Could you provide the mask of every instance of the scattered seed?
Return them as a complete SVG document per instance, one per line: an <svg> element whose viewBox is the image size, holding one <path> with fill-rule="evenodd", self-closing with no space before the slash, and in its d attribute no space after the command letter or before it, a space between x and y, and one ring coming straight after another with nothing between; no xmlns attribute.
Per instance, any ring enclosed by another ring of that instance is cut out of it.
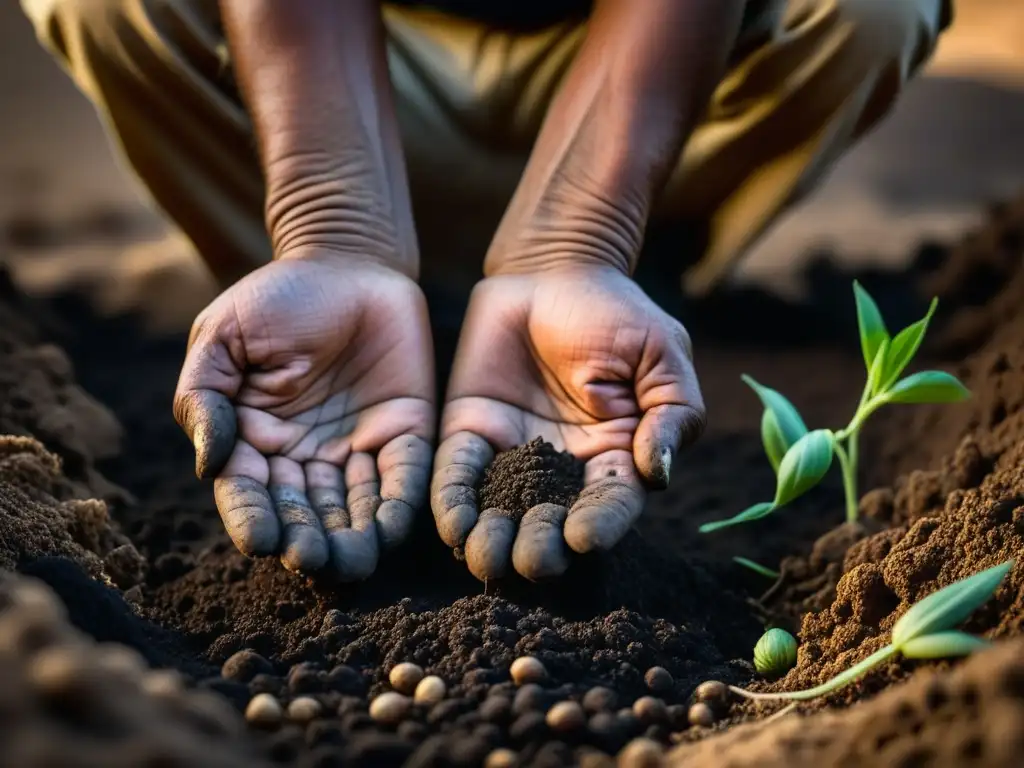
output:
<svg viewBox="0 0 1024 768"><path fill-rule="evenodd" d="M596 713L602 711L611 711L615 709L617 705L617 694L612 690L602 686L595 686L586 692L582 700L583 708L590 713Z"/></svg>
<svg viewBox="0 0 1024 768"><path fill-rule="evenodd" d="M512 750L505 748L499 748L490 752L487 756L484 763L484 768L512 768L516 765L517 759L517 754Z"/></svg>
<svg viewBox="0 0 1024 768"><path fill-rule="evenodd" d="M660 768L663 764L663 750L660 744L648 738L641 737L630 741L617 756L617 767L622 768Z"/></svg>
<svg viewBox="0 0 1024 768"><path fill-rule="evenodd" d="M691 725L702 727L711 727L715 722L715 715L712 709L707 703L701 702L697 702L690 707L688 711L688 720Z"/></svg>
<svg viewBox="0 0 1024 768"><path fill-rule="evenodd" d="M424 678L424 670L419 666L410 662L404 662L395 666L391 671L389 675L389 681L394 690L402 694L411 695L413 694L417 686Z"/></svg>
<svg viewBox="0 0 1024 768"><path fill-rule="evenodd" d="M432 675L423 678L417 685L414 692L414 701L419 704L433 705L441 701L445 698L447 692L447 688L444 680L437 676Z"/></svg>
<svg viewBox="0 0 1024 768"><path fill-rule="evenodd" d="M369 708L369 716L379 722L389 724L396 724L402 721L411 707L412 701L408 697L393 691L380 694L372 701Z"/></svg>
<svg viewBox="0 0 1024 768"><path fill-rule="evenodd" d="M230 656L223 664L221 670L221 676L226 679L247 683L251 681L257 674L273 674L273 666L263 657L251 649L243 649Z"/></svg>
<svg viewBox="0 0 1024 768"><path fill-rule="evenodd" d="M518 690L513 700L512 707L514 715L520 715L530 711L536 711L543 710L548 702L547 697L543 689L538 685L534 683L527 683Z"/></svg>
<svg viewBox="0 0 1024 768"><path fill-rule="evenodd" d="M651 696L645 696L635 700L632 710L635 715L640 721L646 725L663 723L667 721L667 708L662 700Z"/></svg>
<svg viewBox="0 0 1024 768"><path fill-rule="evenodd" d="M548 712L546 716L546 721L549 727L556 731L566 733L571 732L583 727L586 721L583 709L579 703L570 700L556 703Z"/></svg>
<svg viewBox="0 0 1024 768"><path fill-rule="evenodd" d="M672 690L674 683L674 679L669 671L663 667L657 666L650 668L645 675L645 682L649 690L656 694L663 695L668 693Z"/></svg>
<svg viewBox="0 0 1024 768"><path fill-rule="evenodd" d="M307 696L299 696L291 701L288 706L287 711L289 719L298 722L308 722L319 716L323 710L321 703L317 699Z"/></svg>
<svg viewBox="0 0 1024 768"><path fill-rule="evenodd" d="M259 693L251 699L245 710L245 718L250 724L260 727L271 728L280 724L283 718L284 712L281 704L275 697L267 693Z"/></svg>
<svg viewBox="0 0 1024 768"><path fill-rule="evenodd" d="M510 672L512 679L516 685L521 686L530 683L539 683L544 681L547 677L547 672L545 667L537 658L530 656L523 656L516 659L512 664L510 668Z"/></svg>
<svg viewBox="0 0 1024 768"><path fill-rule="evenodd" d="M696 701L705 703L714 708L719 708L728 703L729 695L728 687L723 683L719 681L707 681L696 687L695 696Z"/></svg>

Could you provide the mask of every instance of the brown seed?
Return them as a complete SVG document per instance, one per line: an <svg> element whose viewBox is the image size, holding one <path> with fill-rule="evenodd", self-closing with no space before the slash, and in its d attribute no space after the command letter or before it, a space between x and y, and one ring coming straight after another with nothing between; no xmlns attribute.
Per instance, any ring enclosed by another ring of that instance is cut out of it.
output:
<svg viewBox="0 0 1024 768"><path fill-rule="evenodd" d="M516 685L520 686L529 683L539 683L544 681L547 676L547 672L543 664L537 658L530 656L523 656L516 659L512 664L510 668L510 672L512 679Z"/></svg>
<svg viewBox="0 0 1024 768"><path fill-rule="evenodd" d="M484 768L512 768L516 765L517 759L517 754L512 750L505 748L499 748L490 752L487 756L484 763Z"/></svg>
<svg viewBox="0 0 1024 768"><path fill-rule="evenodd" d="M445 698L447 690L444 680L437 676L427 676L422 679L415 688L414 697L414 703L430 705L435 704L441 701Z"/></svg>
<svg viewBox="0 0 1024 768"><path fill-rule="evenodd" d="M308 722L316 718L321 714L323 707L317 699L307 696L299 696L291 701L288 706L287 711L289 719L298 722Z"/></svg>
<svg viewBox="0 0 1024 768"><path fill-rule="evenodd" d="M663 695L670 692L674 684L674 680L670 672L663 667L656 666L650 668L645 675L645 682L649 690L656 694Z"/></svg>
<svg viewBox="0 0 1024 768"><path fill-rule="evenodd" d="M727 686L723 683L719 681L706 681L698 686L695 691L695 701L706 703L714 708L724 706L728 701L730 693Z"/></svg>
<svg viewBox="0 0 1024 768"><path fill-rule="evenodd" d="M702 727L711 727L715 722L715 716L713 710L707 703L701 702L697 702L690 707L688 711L688 720L691 725Z"/></svg>
<svg viewBox="0 0 1024 768"><path fill-rule="evenodd" d="M275 697L268 693L259 693L251 699L245 711L245 718L252 725L265 728L271 728L280 724L283 718L284 712L282 705Z"/></svg>
<svg viewBox="0 0 1024 768"><path fill-rule="evenodd" d="M184 682L180 674L172 670L154 670L144 675L140 682L140 687L151 695L162 697L169 697L182 693L185 687Z"/></svg>
<svg viewBox="0 0 1024 768"><path fill-rule="evenodd" d="M571 732L583 727L586 721L583 709L579 703L570 700L556 703L548 712L546 716L547 725L553 730L565 733Z"/></svg>
<svg viewBox="0 0 1024 768"><path fill-rule="evenodd" d="M614 691L608 688L601 686L596 686L587 691L582 700L582 704L585 710L590 713L594 713L602 711L610 711L614 710L617 704L617 697Z"/></svg>
<svg viewBox="0 0 1024 768"><path fill-rule="evenodd" d="M660 768L663 764L663 749L659 743L649 738L642 737L631 740L617 755L617 767L622 768Z"/></svg>
<svg viewBox="0 0 1024 768"><path fill-rule="evenodd" d="M662 700L651 696L644 696L635 701L633 707L633 713L640 721L646 725L661 723L667 721L667 708Z"/></svg>
<svg viewBox="0 0 1024 768"><path fill-rule="evenodd" d="M389 724L396 724L402 721L410 709L412 702L408 697L393 691L380 694L372 701L369 708L369 714L376 721Z"/></svg>
<svg viewBox="0 0 1024 768"><path fill-rule="evenodd" d="M424 678L424 670L419 666L409 662L404 662L395 666L391 671L389 675L389 681L392 687L400 693L408 695L413 694L417 686Z"/></svg>

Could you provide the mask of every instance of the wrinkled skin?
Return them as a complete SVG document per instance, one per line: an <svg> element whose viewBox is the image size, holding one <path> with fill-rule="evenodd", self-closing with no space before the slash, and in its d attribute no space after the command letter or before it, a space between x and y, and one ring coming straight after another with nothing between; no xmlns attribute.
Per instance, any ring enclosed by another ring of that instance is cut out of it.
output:
<svg viewBox="0 0 1024 768"><path fill-rule="evenodd" d="M608 550L618 542L642 512L647 487L665 488L676 451L697 438L704 425L704 407L691 359L690 340L684 328L649 299L629 277L610 267L583 266L536 273L489 277L475 287L462 332L442 416L442 441L435 459L431 503L440 537L451 547L463 546L470 571L482 580L502 577L511 567L530 580L560 575L568 567L569 549L579 553ZM586 461L585 489L570 510L548 504L530 509L518 526L505 515L477 509L475 488L496 451L508 449L539 436Z"/></svg>
<svg viewBox="0 0 1024 768"><path fill-rule="evenodd" d="M229 535L240 551L249 556L279 554L287 569L305 572L332 566L343 580L365 579L376 569L379 551L402 543L412 527L413 517L426 503L435 421L433 357L425 300L414 280L375 262L312 248L261 267L224 292L196 320L175 398L175 415L195 445L198 475L215 478L215 500Z"/></svg>

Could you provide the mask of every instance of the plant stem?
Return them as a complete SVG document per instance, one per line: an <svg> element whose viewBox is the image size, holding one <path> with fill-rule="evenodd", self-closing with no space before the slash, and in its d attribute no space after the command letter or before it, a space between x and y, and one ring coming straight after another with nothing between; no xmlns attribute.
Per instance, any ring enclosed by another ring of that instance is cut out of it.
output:
<svg viewBox="0 0 1024 768"><path fill-rule="evenodd" d="M859 512L857 489L856 466L856 432L848 438L849 444L849 454L840 441L835 442L834 449L841 467L845 499L846 519L849 524L857 521Z"/></svg>

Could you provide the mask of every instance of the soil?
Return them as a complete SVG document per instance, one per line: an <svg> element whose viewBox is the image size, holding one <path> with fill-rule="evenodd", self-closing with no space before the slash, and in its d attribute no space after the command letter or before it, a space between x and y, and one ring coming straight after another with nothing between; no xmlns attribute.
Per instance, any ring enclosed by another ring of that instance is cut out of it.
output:
<svg viewBox="0 0 1024 768"><path fill-rule="evenodd" d="M714 728L687 727L687 708L697 684L710 678L767 690L794 690L823 681L876 649L908 605L937 588L1024 551L1024 199L995 210L985 228L956 247L923 246L911 272L858 274L895 329L921 317L933 291L943 300L928 343L914 366L941 367L959 375L975 393L967 404L894 408L870 422L863 443L861 522L845 526L837 473L791 507L752 525L701 537L696 526L772 496L773 476L759 444L759 404L737 378L744 371L787 394L812 425L842 427L864 381L849 289L851 277L820 261L808 275L813 303L792 302L750 289L727 291L685 308L709 409L709 431L678 461L670 490L653 497L637 529L611 554L578 559L558 583L539 586L512 578L483 588L437 539L427 515L411 546L384 561L371 582L342 586L291 575L272 559L247 561L229 546L213 506L210 485L193 479L190 448L167 412L185 340L147 336L130 317L99 320L73 297L39 306L0 282L0 410L0 456L0 568L38 579L67 606L55 625L76 637L85 660L111 642L133 647L151 667L175 668L188 696L234 705L198 719L169 715L144 670L110 688L100 663L76 662L83 698L114 719L102 737L113 752L94 760L83 751L82 734L107 726L46 704L19 681L0 702L41 746L19 765L188 764L193 745L218 766L245 755L248 765L478 765L497 746L513 749L523 765L561 765L616 752L635 736L682 747L671 757L692 765L758 764L760 748L780 765L821 765L840 755L847 766L964 765L982 753L985 765L1011 765L994 734L1022 731L1019 642L1024 576L1015 568L994 598L964 625L973 632L1010 642L963 664L893 662L822 702L801 707L822 712L749 726L773 707L719 706ZM518 515L540 500L569 504L579 489L579 463L536 441L499 456L479 489L484 502ZM387 673L406 660L444 678L449 690L441 704L412 706L400 724L380 725L367 714L370 697L389 688ZM774 684L757 682L748 659L763 619L792 627L801 643L797 667ZM270 693L284 705L303 696L318 700L322 715L270 730L244 729L241 713L256 693ZM601 703L582 727L565 733L546 723L545 711L565 697ZM0 667L4 680L21 681L34 668L0 625ZM541 686L517 688L509 681L509 664L523 654L538 658L547 670ZM730 562L741 554L783 571L776 585ZM653 691L643 677L653 665L668 671ZM829 709L855 703L843 730ZM936 679L943 695L921 692Z"/></svg>

